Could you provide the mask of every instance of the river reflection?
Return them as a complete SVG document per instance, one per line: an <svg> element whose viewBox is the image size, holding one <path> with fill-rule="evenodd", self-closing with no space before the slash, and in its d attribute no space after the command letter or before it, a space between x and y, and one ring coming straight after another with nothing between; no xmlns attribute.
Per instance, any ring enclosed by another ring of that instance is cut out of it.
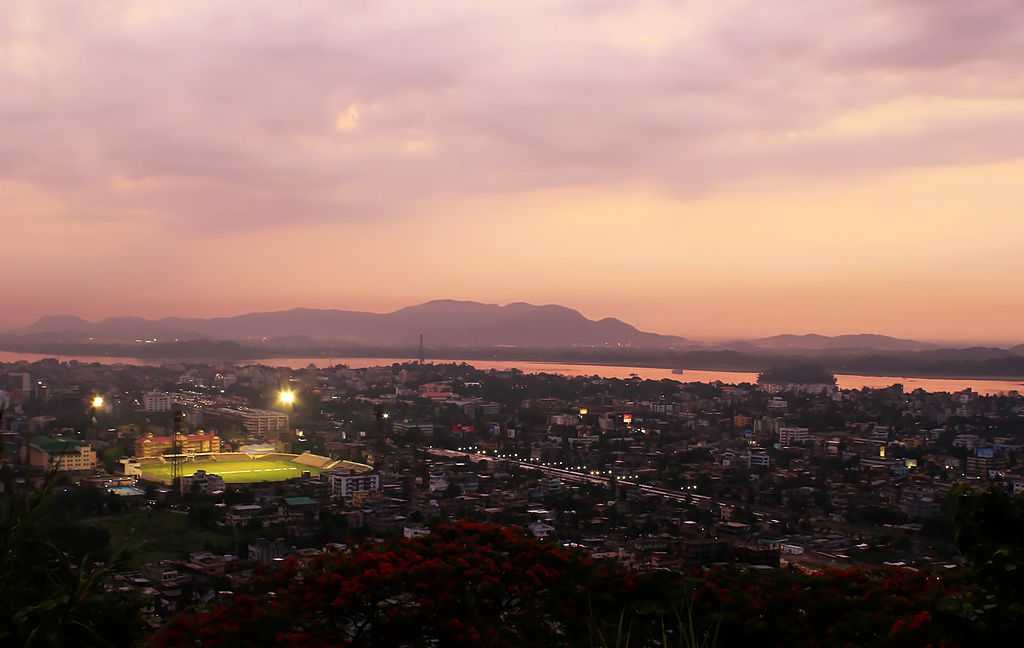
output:
<svg viewBox="0 0 1024 648"><path fill-rule="evenodd" d="M502 370L517 369L527 373L552 373L570 376L598 376L612 378L626 378L635 375L645 379L661 380L665 378L687 382L720 382L732 384L756 382L757 374L753 372L722 371L686 369L681 376L669 369L614 365L579 364L502 360L435 360L440 363L466 363L483 370L494 369ZM981 394L995 394L1024 389L1024 382L1017 380L888 377L846 374L837 374L838 386L843 389L884 388L899 383L908 391L920 388L932 392L954 392L970 388ZM365 357L295 357L246 360L246 364L260 364L297 369L311 365L322 368L343 364L353 368L388 365L411 361L407 358ZM165 360L116 357L41 354L0 351L0 362L36 361L48 358L87 363L118 364L142 366L157 366L169 362Z"/></svg>

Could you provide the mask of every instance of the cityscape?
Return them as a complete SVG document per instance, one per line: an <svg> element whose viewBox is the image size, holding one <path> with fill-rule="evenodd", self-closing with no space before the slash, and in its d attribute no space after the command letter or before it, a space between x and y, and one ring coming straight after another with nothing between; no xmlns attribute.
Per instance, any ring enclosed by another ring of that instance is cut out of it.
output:
<svg viewBox="0 0 1024 648"><path fill-rule="evenodd" d="M416 0L301 0L3 0L0 20L0 648L956 648L1017 645L1024 618L1024 6L1021 0Z"/></svg>
<svg viewBox="0 0 1024 648"><path fill-rule="evenodd" d="M1024 397L1017 389L1000 393L907 391L900 383L886 388L840 389L827 371L802 365L766 370L753 383L688 382L684 373L671 379L613 378L475 368L468 364L416 361L358 368L179 363L143 366L48 360L4 364L3 472L5 493L52 486L56 493L42 525L62 531L53 541L62 552L111 564L106 591L132 601L142 627L159 633L196 609L223 604L277 565L311 565L327 556L358 556L364 544L423 541L463 523L491 525L640 574L731 568L790 571L811 579L848 570L906 570L911 573L960 574L969 564L952 528L948 502L965 488L995 488L1012 498L1024 492L1024 473L1018 460L1024 447Z"/></svg>

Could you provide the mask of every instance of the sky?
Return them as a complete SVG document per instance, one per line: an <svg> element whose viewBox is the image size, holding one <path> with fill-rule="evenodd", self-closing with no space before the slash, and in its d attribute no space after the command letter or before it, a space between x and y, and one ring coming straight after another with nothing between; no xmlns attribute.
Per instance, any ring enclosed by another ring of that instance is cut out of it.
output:
<svg viewBox="0 0 1024 648"><path fill-rule="evenodd" d="M321 0L92 0L3 0L0 9L0 239L5 277L0 326L21 326L44 314L206 316L303 306L386 311L435 298L565 304L591 317L617 316L647 330L710 339L790 333L878 333L932 340L1024 343L1024 14L1018 0L821 0L810 2L747 0Z"/></svg>

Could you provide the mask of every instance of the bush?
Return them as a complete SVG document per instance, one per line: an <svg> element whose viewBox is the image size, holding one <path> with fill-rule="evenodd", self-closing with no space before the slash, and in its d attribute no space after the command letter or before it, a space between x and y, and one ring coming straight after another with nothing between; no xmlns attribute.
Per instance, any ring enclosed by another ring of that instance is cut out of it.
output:
<svg viewBox="0 0 1024 648"><path fill-rule="evenodd" d="M687 575L664 572L634 575L611 563L593 562L585 556L527 538L518 529L463 522L438 528L429 537L364 547L351 554L326 555L304 570L294 562L263 576L253 589L208 610L179 616L156 639L157 646L266 646L288 644L308 646L665 646L701 645L717 633L717 646L961 645L971 637L971 621L962 611L974 600L976 590L957 575L934 575L909 570L835 571L813 577L793 570L748 571L716 568Z"/></svg>

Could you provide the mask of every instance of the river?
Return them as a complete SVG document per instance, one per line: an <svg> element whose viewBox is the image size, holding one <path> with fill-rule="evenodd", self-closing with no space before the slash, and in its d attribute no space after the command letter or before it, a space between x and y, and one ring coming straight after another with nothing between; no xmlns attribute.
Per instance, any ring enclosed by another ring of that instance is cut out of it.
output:
<svg viewBox="0 0 1024 648"><path fill-rule="evenodd" d="M439 359L439 363L464 362L480 369L518 369L527 373L553 373L571 376L587 376L594 375L610 378L627 378L633 375L646 379L670 379L693 382L753 383L757 378L757 373L749 372L687 369L681 376L669 369L615 365L604 365L505 360ZM843 389L884 388L899 383L908 391L920 388L932 392L954 392L970 388L981 394L997 394L1015 390L1024 391L1024 381L992 379L927 378L870 376L850 374L836 374L838 386ZM251 360L247 363L294 368L310 366L327 367L343 364L353 368L388 365L412 361L408 358L362 357L282 357ZM167 363L167 360L118 357L41 354L0 351L0 362L37 361L49 358L86 363L117 364L140 366L156 366Z"/></svg>

